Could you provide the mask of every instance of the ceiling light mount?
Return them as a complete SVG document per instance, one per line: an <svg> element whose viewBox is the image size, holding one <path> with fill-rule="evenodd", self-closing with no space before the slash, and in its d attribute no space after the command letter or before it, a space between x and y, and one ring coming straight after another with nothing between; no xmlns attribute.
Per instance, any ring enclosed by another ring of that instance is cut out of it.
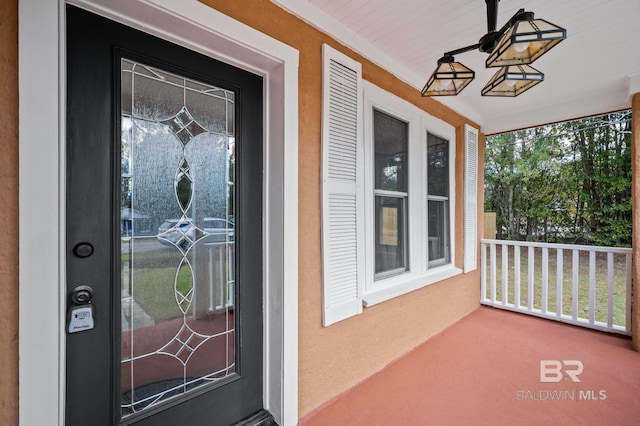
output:
<svg viewBox="0 0 640 426"><path fill-rule="evenodd" d="M486 53L492 51L501 35L500 32L496 31L498 14L498 6L499 0L485 0L487 15L487 34L480 39L478 45L479 50Z"/></svg>
<svg viewBox="0 0 640 426"><path fill-rule="evenodd" d="M513 68L513 66L527 66L560 42L566 38L566 30L541 19L535 19L534 13L521 9L512 16L502 28L496 31L499 0L485 0L487 11L487 32L476 44L446 52L438 62L438 66L421 92L422 96L437 96L456 95L474 79L475 73L465 66L454 60L454 56L468 51L477 50L489 54L485 67L502 67L481 92L483 96L517 96L544 79L544 74L530 67ZM453 82L453 89L442 90L445 86L450 88ZM516 79L518 84L512 84ZM509 90L503 89L509 86Z"/></svg>
<svg viewBox="0 0 640 426"><path fill-rule="evenodd" d="M492 52L496 45L501 35L498 31L492 31L483 36L479 41L478 46L478 50L484 53L488 53Z"/></svg>

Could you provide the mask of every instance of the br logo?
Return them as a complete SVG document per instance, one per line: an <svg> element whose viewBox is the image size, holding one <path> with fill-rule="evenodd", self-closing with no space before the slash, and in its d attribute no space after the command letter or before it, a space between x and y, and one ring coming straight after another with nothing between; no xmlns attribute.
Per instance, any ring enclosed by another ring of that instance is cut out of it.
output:
<svg viewBox="0 0 640 426"><path fill-rule="evenodd" d="M581 382L578 376L583 372L584 367L582 362L578 360L540 360L540 382L545 383L556 383L568 378L575 382Z"/></svg>

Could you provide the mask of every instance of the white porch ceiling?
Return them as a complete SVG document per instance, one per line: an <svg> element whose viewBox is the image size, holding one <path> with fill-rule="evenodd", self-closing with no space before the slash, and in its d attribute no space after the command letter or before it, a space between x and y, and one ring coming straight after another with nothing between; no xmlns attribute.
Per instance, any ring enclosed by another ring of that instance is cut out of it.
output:
<svg viewBox="0 0 640 426"><path fill-rule="evenodd" d="M516 98L481 97L480 91L498 69L485 69L487 54L476 51L459 54L455 58L476 72L476 79L458 96L433 98L480 124L484 133L491 134L622 109L630 107L631 87L640 92L640 0L501 0L499 4L498 29L521 8L535 13L536 18L542 18L567 29L567 38L532 64L545 74L545 81ZM444 52L474 44L487 32L486 5L483 0L271 0L388 70L415 88L417 96Z"/></svg>

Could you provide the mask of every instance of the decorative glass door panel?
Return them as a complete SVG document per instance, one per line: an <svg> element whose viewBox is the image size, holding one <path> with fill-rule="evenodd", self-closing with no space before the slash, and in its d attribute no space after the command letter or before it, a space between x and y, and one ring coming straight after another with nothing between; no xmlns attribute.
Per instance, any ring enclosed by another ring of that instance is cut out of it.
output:
<svg viewBox="0 0 640 426"><path fill-rule="evenodd" d="M236 374L235 258L235 239L236 231L234 203L235 179L235 96L234 92L179 76L132 60L121 59L121 68L121 240L121 408L123 417L145 410L171 398L207 384L222 383Z"/></svg>
<svg viewBox="0 0 640 426"><path fill-rule="evenodd" d="M66 200L66 304L64 421L67 426L171 426L179 424L226 426L260 413L268 416L263 406L263 155L263 77L67 4L66 9Z"/></svg>

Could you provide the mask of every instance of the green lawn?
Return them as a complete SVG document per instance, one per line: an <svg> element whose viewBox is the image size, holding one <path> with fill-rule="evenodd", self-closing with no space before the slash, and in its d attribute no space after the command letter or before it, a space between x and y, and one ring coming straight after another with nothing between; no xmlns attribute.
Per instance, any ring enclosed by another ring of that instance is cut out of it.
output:
<svg viewBox="0 0 640 426"><path fill-rule="evenodd" d="M176 271L175 267L167 268L141 268L134 270L133 277L133 293L135 300L143 309L146 313L156 321L156 323L177 318L182 317L182 312L177 304L174 289L174 282Z"/></svg>
<svg viewBox="0 0 640 426"><path fill-rule="evenodd" d="M613 283L613 324L624 326L626 322L625 312L626 290L626 254L614 254ZM607 322L608 304L607 305L608 284L607 253L596 253L595 284L595 321ZM579 255L578 282L578 303L577 316L589 320L589 253L581 250ZM572 278L573 272L572 251L564 249L562 260L563 265L562 280L562 313L566 315L573 315L573 299ZM557 268L558 262L556 249L548 249L548 280L547 311L555 314L557 303ZM536 248L534 252L534 273L532 306L537 309L542 309L542 249ZM528 268L528 250L525 246L520 248L520 305L527 307L529 303ZM508 303L515 303L514 286L514 247L509 247L508 254L508 266L507 283ZM496 246L496 302L503 302L502 267L502 246ZM487 249L487 292L486 297L491 298L489 271L490 253Z"/></svg>
<svg viewBox="0 0 640 426"><path fill-rule="evenodd" d="M154 319L156 323L181 317L183 314L181 308L188 313L193 312L193 307L189 302L193 295L192 269L184 262L178 271L182 257L176 248L157 245L157 249L142 251L134 251L132 260L130 253L122 253L122 262L129 277L123 277L123 289L130 280L131 287L130 292L135 300L150 317ZM214 270L218 270L220 263L218 257L214 256ZM189 300L176 295L176 289ZM215 292L216 299L214 303L219 304L218 292ZM130 261L133 260L133 267L129 270Z"/></svg>

